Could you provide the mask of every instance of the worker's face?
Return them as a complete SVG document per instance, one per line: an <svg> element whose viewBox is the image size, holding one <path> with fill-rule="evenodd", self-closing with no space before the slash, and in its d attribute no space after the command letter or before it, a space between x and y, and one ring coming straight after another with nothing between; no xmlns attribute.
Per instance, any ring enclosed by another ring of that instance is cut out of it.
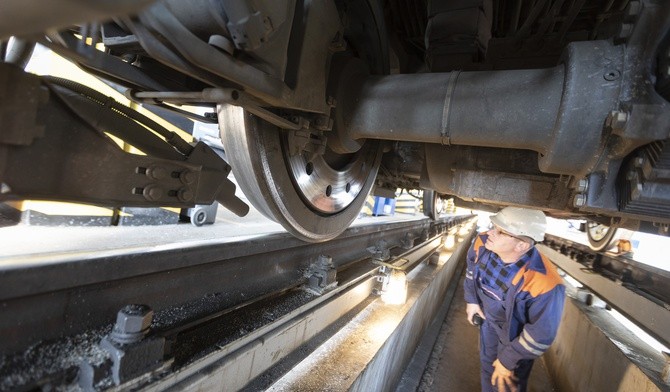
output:
<svg viewBox="0 0 670 392"><path fill-rule="evenodd" d="M524 241L503 230L496 226L487 232L488 238L485 244L485 248L499 255L504 255L519 251L521 245L525 243Z"/></svg>

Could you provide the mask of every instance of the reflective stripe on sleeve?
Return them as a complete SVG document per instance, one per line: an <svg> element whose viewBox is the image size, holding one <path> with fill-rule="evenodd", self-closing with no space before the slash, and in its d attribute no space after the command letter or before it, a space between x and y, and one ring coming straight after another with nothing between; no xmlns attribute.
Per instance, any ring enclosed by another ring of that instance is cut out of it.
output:
<svg viewBox="0 0 670 392"><path fill-rule="evenodd" d="M535 355L539 356L543 354L545 350L549 347L549 345L539 344L528 334L525 329L522 334L519 338L519 342L524 349Z"/></svg>

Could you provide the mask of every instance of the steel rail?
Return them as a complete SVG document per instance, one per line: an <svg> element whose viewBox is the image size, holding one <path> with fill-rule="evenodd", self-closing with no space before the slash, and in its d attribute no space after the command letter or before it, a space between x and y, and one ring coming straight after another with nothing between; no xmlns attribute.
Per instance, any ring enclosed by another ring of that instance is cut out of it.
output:
<svg viewBox="0 0 670 392"><path fill-rule="evenodd" d="M150 385L142 386L144 379L121 386L135 388L139 386L151 391L204 388L208 385L218 385L211 377L203 378L202 374L216 374L215 378L225 383L230 390L237 390L287 356L293 351L323 331L369 299L377 285L378 266L367 261L358 267L356 272L338 279L338 287L318 297L309 299L280 315L274 320L240 338L219 347L212 353L202 358ZM406 260L413 264L422 262L434 253L442 244L441 235L437 235L408 251L389 260L392 264L396 260ZM244 373L237 370L245 369Z"/></svg>
<svg viewBox="0 0 670 392"><path fill-rule="evenodd" d="M670 346L670 308L669 283L670 273L623 258L605 253L596 253L585 246L556 236L546 236L545 245L540 245L541 250L561 269L578 281L613 308L625 315L633 322L666 346Z"/></svg>
<svg viewBox="0 0 670 392"><path fill-rule="evenodd" d="M305 271L321 255L329 255L338 270L355 261L371 257L369 251L384 239L390 248L398 248L416 240L420 242L445 231L470 217L453 217L435 221L423 220L377 224L353 227L334 240L325 243L307 244L284 233L249 239L243 242L205 242L188 245L161 246L130 250L108 251L103 254L78 254L54 256L49 259L24 259L26 267L6 268L0 272L0 355L16 352L34 344L77 334L112 323L118 310L127 304L140 303L150 305L156 313L155 326L161 328L176 323L187 323L193 314L175 316L170 314L170 309L180 305L215 301L219 310L232 308L260 296L282 291L306 282ZM200 311L190 306L197 318L205 313L212 313L211 307Z"/></svg>

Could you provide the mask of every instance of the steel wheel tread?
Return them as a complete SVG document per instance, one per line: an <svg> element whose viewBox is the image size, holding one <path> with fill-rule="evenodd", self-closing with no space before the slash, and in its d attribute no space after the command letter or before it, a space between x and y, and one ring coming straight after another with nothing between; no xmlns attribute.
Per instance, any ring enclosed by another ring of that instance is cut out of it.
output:
<svg viewBox="0 0 670 392"><path fill-rule="evenodd" d="M298 238L311 242L325 241L334 238L347 228L358 215L373 184L381 159L381 150L378 142L372 142L367 153L371 166L362 189L348 206L341 211L333 214L326 214L310 208L297 190L287 166L281 139L281 130L238 107L222 104L219 108L219 121L222 130L221 135L224 147L231 163L233 173L240 187L251 203L265 216L276 221Z"/></svg>

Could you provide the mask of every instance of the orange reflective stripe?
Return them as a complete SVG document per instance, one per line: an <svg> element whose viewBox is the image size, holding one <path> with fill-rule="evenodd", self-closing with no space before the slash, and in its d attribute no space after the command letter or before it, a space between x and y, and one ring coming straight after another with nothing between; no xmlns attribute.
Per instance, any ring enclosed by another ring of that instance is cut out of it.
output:
<svg viewBox="0 0 670 392"><path fill-rule="evenodd" d="M530 270L526 267L521 269L514 277L512 282L515 286L523 276L524 282L520 290L523 291L529 292L531 296L536 297L542 294L549 292L557 286L563 283L562 279L559 275L555 267L551 261L543 255L540 254L546 273L546 275L537 271Z"/></svg>
<svg viewBox="0 0 670 392"><path fill-rule="evenodd" d="M478 261L479 255L479 250L481 246L484 246L484 244L481 238L481 236L477 236L473 247L475 252L476 257L475 258L475 262L476 264L479 260Z"/></svg>

